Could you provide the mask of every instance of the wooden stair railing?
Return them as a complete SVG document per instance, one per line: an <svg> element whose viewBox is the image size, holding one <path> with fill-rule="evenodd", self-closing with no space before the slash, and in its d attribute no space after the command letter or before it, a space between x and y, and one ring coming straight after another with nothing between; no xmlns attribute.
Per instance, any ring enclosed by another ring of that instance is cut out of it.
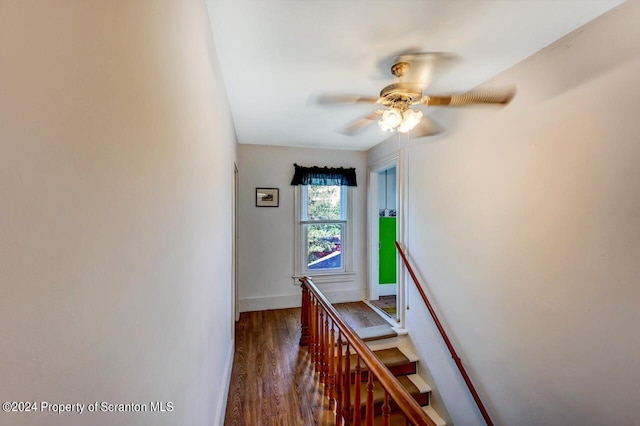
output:
<svg viewBox="0 0 640 426"><path fill-rule="evenodd" d="M391 406L397 407L405 419L405 425L426 426L436 426L436 424L398 381L394 375L385 367L349 325L344 322L340 315L314 284L309 276L300 279L302 291L301 328L300 345L307 346L311 361L320 381L324 386L324 396L328 398L329 408L335 412L335 426L360 426L364 419L365 426L372 426L374 422L374 381L378 381L385 392L381 422L382 426L389 426ZM366 367L369 372L365 392L365 418L361 419L361 388L362 370ZM351 378L351 356L355 352L355 377Z"/></svg>
<svg viewBox="0 0 640 426"><path fill-rule="evenodd" d="M408 260L406 255L399 242L395 241L395 245L421 297L432 317L448 349L466 384L473 398L485 421L488 426L493 426L493 423L476 390L449 338L440 321L414 271Z"/></svg>

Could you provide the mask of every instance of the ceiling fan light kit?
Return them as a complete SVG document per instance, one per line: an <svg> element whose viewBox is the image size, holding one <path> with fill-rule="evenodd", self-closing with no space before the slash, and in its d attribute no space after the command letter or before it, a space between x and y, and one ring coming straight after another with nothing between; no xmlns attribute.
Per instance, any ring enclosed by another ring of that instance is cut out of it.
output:
<svg viewBox="0 0 640 426"><path fill-rule="evenodd" d="M380 127L383 131L388 131L393 132L396 130L402 133L405 133L411 130L419 123L423 116L422 111L407 108L402 111L398 108L394 107L390 107L382 112L382 116L378 123Z"/></svg>
<svg viewBox="0 0 640 426"><path fill-rule="evenodd" d="M398 129L399 132L405 133L411 130L420 122L423 117L422 111L414 110L409 108L403 112L403 120Z"/></svg>

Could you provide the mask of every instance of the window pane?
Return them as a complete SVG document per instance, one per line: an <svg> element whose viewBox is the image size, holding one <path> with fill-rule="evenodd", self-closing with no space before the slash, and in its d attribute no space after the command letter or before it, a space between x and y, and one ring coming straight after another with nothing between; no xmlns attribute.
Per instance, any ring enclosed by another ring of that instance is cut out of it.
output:
<svg viewBox="0 0 640 426"><path fill-rule="evenodd" d="M306 226L307 230L307 269L338 269L342 268L342 240L343 224L310 224Z"/></svg>
<svg viewBox="0 0 640 426"><path fill-rule="evenodd" d="M307 220L341 220L341 186L307 186Z"/></svg>

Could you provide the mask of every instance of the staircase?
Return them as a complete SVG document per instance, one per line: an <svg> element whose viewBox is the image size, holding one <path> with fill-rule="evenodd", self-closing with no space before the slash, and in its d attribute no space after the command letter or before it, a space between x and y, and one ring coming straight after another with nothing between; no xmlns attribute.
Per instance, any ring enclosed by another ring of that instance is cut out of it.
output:
<svg viewBox="0 0 640 426"><path fill-rule="evenodd" d="M380 327L375 322L362 324L358 331L348 323L362 315L366 317L369 307L357 314L349 321L327 300L308 276L300 279L302 291L301 326L300 346L307 346L307 352L330 411L334 414L336 426L362 425L371 426L378 424L385 426L401 425L438 426L446 424L430 405L430 388L417 373L417 358L406 343L410 343L403 329L389 333L390 326ZM370 332L370 326L385 333L382 337ZM381 319L374 312L374 318Z"/></svg>
<svg viewBox="0 0 640 426"><path fill-rule="evenodd" d="M307 346L310 358L329 403L328 407L335 415L335 425L339 426L362 423L363 412L366 426L377 424L388 426L397 424L437 426L446 424L430 405L431 390L416 372L417 359L406 346L391 341L402 337L397 335L391 339L378 340L375 344L370 341L379 337L357 331L336 309L315 285L309 276L300 278L302 294L300 346ZM438 317L427 297L400 243L396 242L396 246L410 275L482 415L488 426L494 426L492 421Z"/></svg>
<svg viewBox="0 0 640 426"><path fill-rule="evenodd" d="M372 350L374 354L389 370L435 423L439 426L444 426L447 424L430 405L431 388L419 374L417 367L419 360L410 347L410 342L406 335L399 333L399 337L387 338L380 340L374 335L363 338L368 347ZM357 356L351 355L351 363L352 393L356 394L354 388L357 384L361 387L360 396L361 418L365 419L366 399L366 389L368 378L368 370L365 365L361 369L359 382L357 376L356 368ZM378 382L374 382L373 400L376 419L373 424L381 424L380 416L384 400L384 391ZM390 425L404 425L404 417L398 414L398 407L391 403L391 415L389 421Z"/></svg>

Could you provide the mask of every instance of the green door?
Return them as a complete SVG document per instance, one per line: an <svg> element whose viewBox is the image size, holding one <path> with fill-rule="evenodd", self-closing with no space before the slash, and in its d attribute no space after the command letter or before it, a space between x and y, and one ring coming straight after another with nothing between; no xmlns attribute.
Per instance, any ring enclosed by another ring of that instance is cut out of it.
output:
<svg viewBox="0 0 640 426"><path fill-rule="evenodd" d="M396 250L395 246L396 236L396 217L379 217L379 237L380 241L379 254L379 284L396 284Z"/></svg>

